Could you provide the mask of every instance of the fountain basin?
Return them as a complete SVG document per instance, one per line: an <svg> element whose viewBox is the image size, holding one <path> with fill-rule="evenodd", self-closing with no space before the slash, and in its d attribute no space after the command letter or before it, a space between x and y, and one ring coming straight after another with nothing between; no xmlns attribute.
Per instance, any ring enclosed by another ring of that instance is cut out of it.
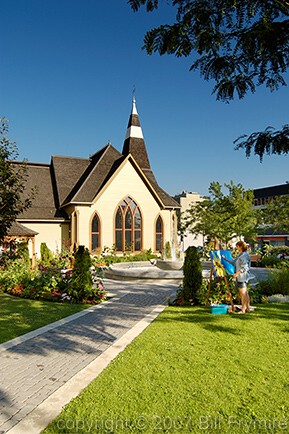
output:
<svg viewBox="0 0 289 434"><path fill-rule="evenodd" d="M149 261L137 261L135 262L123 262L119 263L111 264L105 272L105 277L110 279L119 280L142 280L149 281L164 280L169 283L181 283L183 276L183 271L180 269L162 269L156 266L157 262L153 263Z"/></svg>
<svg viewBox="0 0 289 434"><path fill-rule="evenodd" d="M162 270L181 270L183 266L184 261L180 259L173 260L169 260L169 259L167 260L157 260L156 262L156 266Z"/></svg>
<svg viewBox="0 0 289 434"><path fill-rule="evenodd" d="M175 283L180 284L183 279L183 269L162 269L157 266L157 261L137 261L135 262L124 262L112 264L104 271L104 277L109 279L121 281L125 281L138 280L145 282L153 282L162 280L167 283ZM204 278L208 279L210 275L209 261L208 264L203 264L203 268L202 273ZM162 262L161 266L165 265Z"/></svg>

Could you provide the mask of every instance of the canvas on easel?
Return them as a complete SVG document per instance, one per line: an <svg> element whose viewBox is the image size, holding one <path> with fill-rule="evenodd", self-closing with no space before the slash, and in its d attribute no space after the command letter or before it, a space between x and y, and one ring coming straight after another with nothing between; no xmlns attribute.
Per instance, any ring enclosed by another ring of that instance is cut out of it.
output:
<svg viewBox="0 0 289 434"><path fill-rule="evenodd" d="M211 265L213 270L214 277L223 277L227 275L227 274L231 275L235 273L235 269L234 265L224 259L223 256L230 261L234 260L233 259L232 255L230 250L213 250L209 252L211 261Z"/></svg>
<svg viewBox="0 0 289 434"><path fill-rule="evenodd" d="M216 278L223 278L225 282L229 297L233 312L235 310L232 296L229 288L229 284L227 279L227 275L232 275L235 271L234 265L224 259L222 256L226 258L231 261L233 260L230 250L213 250L209 252L211 261L211 267L210 278L208 288L206 304L208 304L208 302L210 291L211 283L213 276Z"/></svg>

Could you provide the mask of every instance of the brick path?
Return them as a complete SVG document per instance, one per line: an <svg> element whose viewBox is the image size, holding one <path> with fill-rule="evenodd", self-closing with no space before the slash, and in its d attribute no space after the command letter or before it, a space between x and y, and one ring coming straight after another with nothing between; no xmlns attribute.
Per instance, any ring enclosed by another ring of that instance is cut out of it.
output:
<svg viewBox="0 0 289 434"><path fill-rule="evenodd" d="M14 427L56 391L97 358L159 305L166 306L166 296L176 292L177 284L122 282L106 281L106 288L115 295L109 301L74 315L61 321L20 338L0 345L0 434L6 433Z"/></svg>

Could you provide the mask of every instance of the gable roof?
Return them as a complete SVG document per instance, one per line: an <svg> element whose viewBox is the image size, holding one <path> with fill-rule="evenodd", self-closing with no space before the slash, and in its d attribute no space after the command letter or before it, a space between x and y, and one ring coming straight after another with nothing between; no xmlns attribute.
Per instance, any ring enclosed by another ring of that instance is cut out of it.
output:
<svg viewBox="0 0 289 434"><path fill-rule="evenodd" d="M109 179L124 158L112 145L107 145L99 152L98 152L91 157L89 165L74 187L64 203L73 202L83 203L88 202L92 202L96 195Z"/></svg>
<svg viewBox="0 0 289 434"><path fill-rule="evenodd" d="M32 206L20 214L17 220L36 220L62 220L67 218L65 211L59 209L56 198L55 192L55 188L51 174L51 168L49 164L35 163L27 163L27 179L25 188L27 193L36 187L36 194L32 201ZM17 165L22 164L22 162L12 162L13 165Z"/></svg>
<svg viewBox="0 0 289 434"><path fill-rule="evenodd" d="M54 182L56 199L58 207L65 202L66 198L70 195L72 189L77 183L89 165L90 163L89 159L69 157L63 156L52 156L51 160L51 164L52 174Z"/></svg>
<svg viewBox="0 0 289 434"><path fill-rule="evenodd" d="M25 236L32 237L38 234L39 233L35 231L31 229L30 229L18 222L14 221L8 231L7 235L10 236Z"/></svg>

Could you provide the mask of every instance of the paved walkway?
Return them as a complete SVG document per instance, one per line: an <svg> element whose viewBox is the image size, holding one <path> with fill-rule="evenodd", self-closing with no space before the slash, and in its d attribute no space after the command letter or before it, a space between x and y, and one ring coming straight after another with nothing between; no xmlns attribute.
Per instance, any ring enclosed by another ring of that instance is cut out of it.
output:
<svg viewBox="0 0 289 434"><path fill-rule="evenodd" d="M78 394L85 387L142 331L147 327L150 323L166 306L166 296L174 294L179 287L175 284L162 283L124 282L108 281L104 282L111 297L107 302L76 314L52 324L0 345L0 434L39 434L61 411L62 407Z"/></svg>

